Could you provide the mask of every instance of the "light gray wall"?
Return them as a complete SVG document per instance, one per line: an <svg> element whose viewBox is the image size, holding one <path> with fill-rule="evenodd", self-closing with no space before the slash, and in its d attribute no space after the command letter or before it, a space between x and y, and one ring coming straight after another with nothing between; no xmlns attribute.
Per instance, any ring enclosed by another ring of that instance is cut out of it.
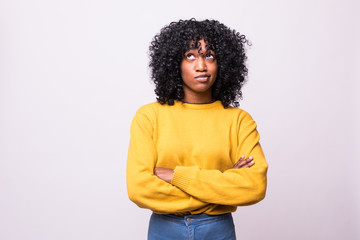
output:
<svg viewBox="0 0 360 240"><path fill-rule="evenodd" d="M254 45L248 50L250 74L241 107L250 112L257 122L262 138L261 142L270 165L267 198L257 205L239 208L234 216L239 239L329 239L359 239L360 194L359 99L359 1L314 0L242 1L127 1L96 1L74 0L56 1L36 0L32 1L2 0L0 4L0 240L145 239L150 211L140 209L127 199L125 173L130 121L138 107L155 99L149 78L147 50L152 37L165 25L171 21L193 17L200 19L214 18L247 35Z"/></svg>

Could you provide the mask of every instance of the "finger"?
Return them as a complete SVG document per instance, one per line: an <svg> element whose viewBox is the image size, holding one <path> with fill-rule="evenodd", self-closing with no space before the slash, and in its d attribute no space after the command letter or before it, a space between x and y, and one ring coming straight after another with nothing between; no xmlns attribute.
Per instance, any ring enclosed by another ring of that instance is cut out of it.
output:
<svg viewBox="0 0 360 240"><path fill-rule="evenodd" d="M245 165L244 164L244 168L248 168L252 167L255 163L253 160L251 161Z"/></svg>
<svg viewBox="0 0 360 240"><path fill-rule="evenodd" d="M239 168L240 167L241 161L239 159L239 161L235 163L234 168Z"/></svg>
<svg viewBox="0 0 360 240"><path fill-rule="evenodd" d="M239 160L238 160L236 164L238 165L243 161L244 161L245 156L243 155L242 155Z"/></svg>
<svg viewBox="0 0 360 240"><path fill-rule="evenodd" d="M163 172L164 168L159 167L155 167L154 169L154 173L157 177L158 176Z"/></svg>
<svg viewBox="0 0 360 240"><path fill-rule="evenodd" d="M245 157L244 154L243 157L242 155L238 161L237 161L233 167L234 168L239 168L241 163L242 163Z"/></svg>
<svg viewBox="0 0 360 240"><path fill-rule="evenodd" d="M241 162L238 163L240 164L238 164L236 169L243 168L249 168L254 165L254 161L252 156L249 156L251 157L245 159Z"/></svg>
<svg viewBox="0 0 360 240"><path fill-rule="evenodd" d="M241 167L245 167L245 165L246 165L253 160L252 156L248 157L250 158L247 158L240 163L239 166Z"/></svg>
<svg viewBox="0 0 360 240"><path fill-rule="evenodd" d="M238 161L234 166L234 168L240 168L246 163L243 161Z"/></svg>
<svg viewBox="0 0 360 240"><path fill-rule="evenodd" d="M248 163L248 161L246 159L244 160L239 163L239 167L241 168L242 167Z"/></svg>

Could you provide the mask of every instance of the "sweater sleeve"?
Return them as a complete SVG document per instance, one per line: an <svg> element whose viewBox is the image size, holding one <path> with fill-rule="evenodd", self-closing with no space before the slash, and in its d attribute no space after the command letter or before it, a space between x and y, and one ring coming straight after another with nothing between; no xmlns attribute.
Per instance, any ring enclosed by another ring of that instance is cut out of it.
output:
<svg viewBox="0 0 360 240"><path fill-rule="evenodd" d="M150 209L158 213L181 213L191 211L205 206L209 204L195 198L176 187L160 179L152 173L156 165L157 155L153 139L153 127L148 117L140 113L136 113L131 125L130 134L130 140L127 163L127 187L129 199L135 203L140 207Z"/></svg>
<svg viewBox="0 0 360 240"><path fill-rule="evenodd" d="M205 202L217 204L237 206L254 204L260 201L265 197L267 182L267 177L266 177L268 165L259 142L260 137L256 129L257 125L248 113L244 112L239 118L237 140L236 159L243 155L246 157L252 156L255 162L251 168L229 169L223 172L216 170L203 170L196 166L177 166L171 183L190 195L195 197Z"/></svg>

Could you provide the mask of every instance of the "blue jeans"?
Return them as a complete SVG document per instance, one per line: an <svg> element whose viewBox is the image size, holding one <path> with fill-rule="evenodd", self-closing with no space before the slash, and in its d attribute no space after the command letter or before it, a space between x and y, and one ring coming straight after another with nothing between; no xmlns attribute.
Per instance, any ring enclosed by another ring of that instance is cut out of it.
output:
<svg viewBox="0 0 360 240"><path fill-rule="evenodd" d="M153 213L151 217L148 232L148 240L235 240L235 230L231 213L213 216L205 214L196 215L180 216L169 214L159 214Z"/></svg>

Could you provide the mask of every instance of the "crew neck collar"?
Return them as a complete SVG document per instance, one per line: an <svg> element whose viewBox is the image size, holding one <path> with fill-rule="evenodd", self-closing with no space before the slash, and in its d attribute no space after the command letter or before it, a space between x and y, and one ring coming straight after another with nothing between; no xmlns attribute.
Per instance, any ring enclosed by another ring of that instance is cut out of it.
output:
<svg viewBox="0 0 360 240"><path fill-rule="evenodd" d="M207 109L219 107L222 107L222 105L221 101L218 100L210 103L187 103L179 101L175 101L176 105L178 105L185 108L191 109L195 109L199 110L203 109Z"/></svg>

